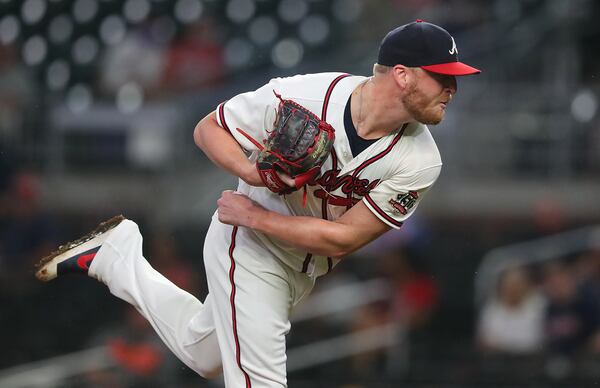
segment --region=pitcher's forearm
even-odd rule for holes
[[[388,231],[390,227],[376,217],[363,202],[359,202],[338,219],[334,221],[330,221],[315,217],[284,215],[267,209],[243,194],[228,190],[222,193],[221,197],[217,200],[219,220],[226,224],[250,228],[278,239],[292,246],[305,250],[311,253],[331,257],[342,257],[351,253]]]
[[[314,254],[332,257],[341,257],[350,253],[358,248],[357,239],[353,238],[351,229],[343,224],[313,217],[299,216],[287,216],[261,208],[248,218],[248,227],[274,237],[291,245],[305,250]]]

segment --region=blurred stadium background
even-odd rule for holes
[[[398,233],[390,233],[347,260],[318,282],[313,295],[297,310],[289,340],[289,386],[294,387],[592,387],[600,383],[600,116],[597,111],[600,88],[600,4],[594,0],[333,0],[0,0],[0,337],[0,387],[218,387],[220,381],[204,381],[176,362],[140,316],[87,278],[39,284],[33,279],[33,264],[58,244],[78,236],[108,217],[121,212],[141,224],[148,260],[169,278],[202,299],[206,293],[202,256],[203,236],[221,190],[234,187],[235,180],[216,170],[192,143],[194,124],[229,96],[258,87],[272,77],[319,71],[340,71],[369,75],[380,40],[389,29],[419,18],[445,26],[456,38],[462,60],[484,70],[481,76],[463,78],[446,120],[433,130],[445,163],[441,178],[412,220]]]

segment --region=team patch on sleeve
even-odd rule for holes
[[[390,204],[394,213],[399,213],[405,216],[415,205],[419,197],[417,191],[409,191],[406,193],[401,193],[397,194],[394,198],[389,199],[388,203]]]
[[[400,228],[402,225],[402,221],[395,218],[388,214],[388,210],[385,210],[380,207],[371,196],[370,194],[366,194],[363,198],[367,207],[372,211],[373,211],[375,215],[387,224],[394,228]]]

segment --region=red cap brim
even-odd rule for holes
[[[431,72],[448,75],[461,76],[465,75],[478,74],[482,72],[480,70],[465,64],[461,62],[449,62],[449,63],[421,66],[421,68]]]

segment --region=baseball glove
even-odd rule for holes
[[[331,152],[335,136],[333,127],[299,104],[289,99],[284,99],[278,94],[274,92],[280,100],[273,129],[266,140],[264,147],[239,128],[236,129],[245,136],[261,150],[256,163],[257,170],[266,187],[277,194],[288,194],[304,186],[312,179],[318,176],[322,165]],[[285,173],[294,179],[294,188],[287,185],[277,176],[277,171]]]

